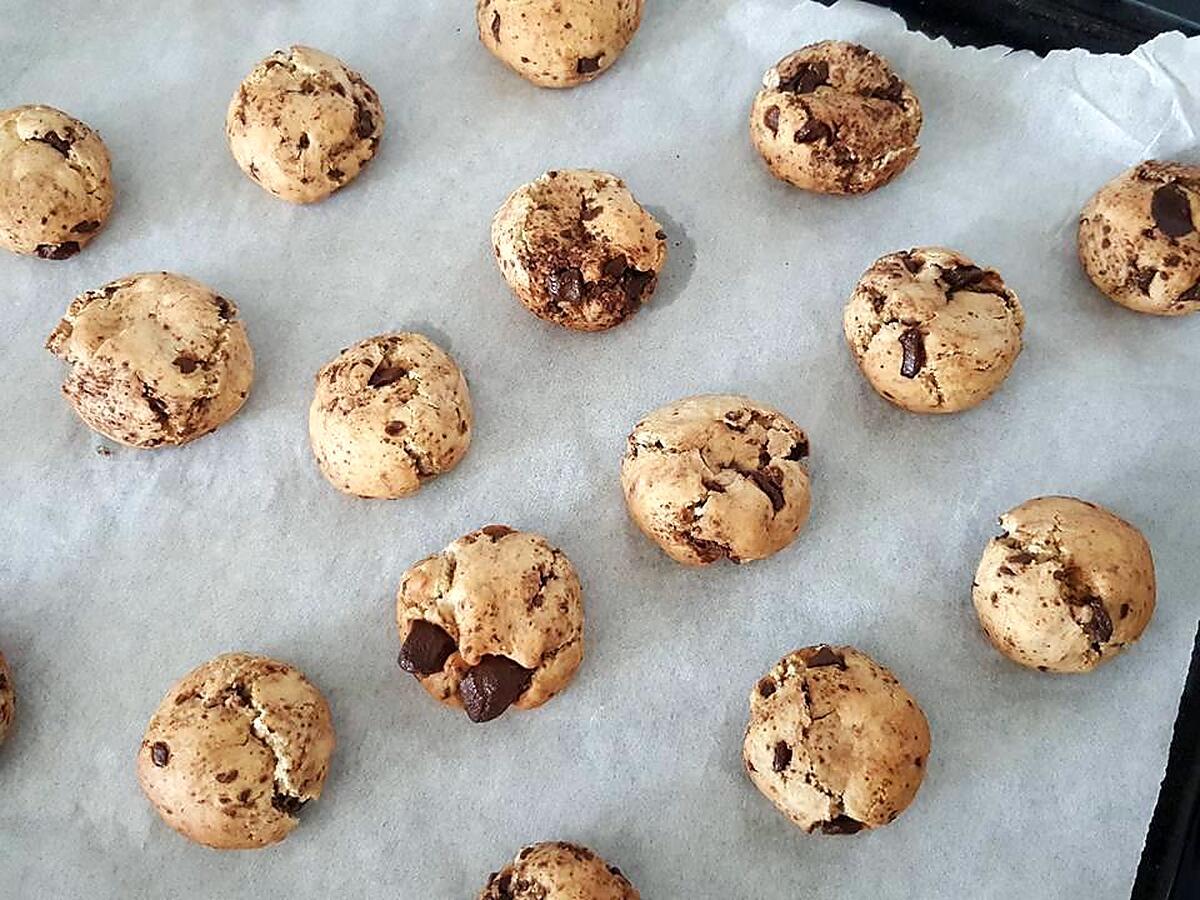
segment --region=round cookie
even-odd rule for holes
[[[15,689],[10,670],[4,655],[0,651],[0,743],[2,743],[10,730],[13,722],[15,711]]]
[[[753,784],[786,816],[807,833],[850,834],[888,824],[911,804],[922,782],[930,749],[930,732],[923,711],[890,671],[853,647],[820,645],[797,650],[785,657],[755,686],[750,696],[750,718],[744,740],[743,761]]]
[[[565,842],[545,842],[524,847],[511,863],[491,875],[477,900],[640,900],[640,894],[617,867],[609,865],[589,848]]]
[[[320,796],[335,743],[330,711],[324,697],[295,667],[265,657],[233,653],[219,656],[194,669],[172,686],[148,724],[138,755],[137,772],[142,789],[166,823],[189,839],[216,849],[255,849],[281,841],[299,824],[298,813],[304,805]]]
[[[1079,216],[1078,253],[1085,272],[1100,291],[1119,304],[1140,312],[1168,316],[1182,315],[1200,310],[1200,234],[1195,223],[1200,210],[1200,166],[1152,160],[1140,163],[1109,182],[1086,205]]]
[[[401,332],[371,337],[347,349],[320,370],[309,414],[310,443],[322,473],[340,491],[365,498],[398,498],[414,494],[426,480],[453,468],[464,456],[470,443],[473,417],[467,382],[451,356],[420,334]]]
[[[485,722],[500,716],[510,705],[525,710],[536,708],[561,691],[573,676],[583,657],[583,611],[580,582],[568,558],[541,536],[493,524],[454,541],[445,550],[412,566],[404,575],[397,595],[396,614],[401,648],[398,665],[416,677],[431,695],[446,705],[464,709],[473,722]]]
[[[1007,376],[1021,350],[1024,315],[1021,304],[996,271],[980,268],[959,253],[941,248],[924,247],[882,256],[864,273],[845,307],[843,324],[847,343],[866,379],[881,396],[905,410],[922,413],[951,413],[974,407],[996,391]]]
[[[640,24],[643,0],[476,0],[476,18],[481,42],[501,61],[529,81],[542,87],[557,88],[571,87],[595,79],[612,65],[632,39]]]
[[[511,193],[494,218],[491,234],[495,256],[506,282],[523,304],[539,318],[579,331],[601,331],[615,326],[634,314],[651,298],[666,260],[666,235],[656,220],[636,201],[622,180],[608,173],[588,170],[551,171]]]
[[[312,48],[294,46],[286,51],[277,51],[257,65],[238,88],[227,110],[226,133],[235,161],[252,180],[277,197],[295,203],[311,203],[323,199],[355,179],[365,165],[375,156],[386,120],[377,94],[359,74],[334,57]]]
[[[70,366],[61,390],[88,427],[120,443],[139,448],[181,445],[211,432],[232,417],[244,404],[254,375],[253,355],[235,304],[195,280],[166,272],[134,274],[78,296],[47,340],[46,347]]]
[[[701,566],[725,557],[736,563],[766,558],[791,543],[807,521],[810,508],[810,481],[804,462],[810,450],[806,434],[779,411],[737,395],[702,395],[683,399],[654,411],[633,428],[622,464],[621,479],[629,513],[642,532],[677,562]]]
[[[49,106],[22,106],[0,111],[0,245],[19,254],[34,255],[43,259],[62,260],[73,256],[96,235],[108,219],[114,200],[109,153],[100,136],[83,122]]]
[[[1156,583],[1151,550],[1137,529],[1100,506],[1070,497],[1041,497],[1026,502],[999,517],[1003,533],[989,541],[978,567],[971,596],[986,636],[1005,656],[1025,666],[1051,672],[1084,673],[1115,656],[1140,637],[1155,609]]]
[[[861,45],[838,41],[825,41],[805,47],[785,57],[763,75],[763,86],[753,101],[750,120],[751,139],[774,176],[797,187],[822,193],[859,194],[874,190],[892,180],[914,160],[919,150],[917,142],[922,123],[921,105],[908,85],[894,73],[887,61]]]

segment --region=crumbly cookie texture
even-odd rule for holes
[[[999,517],[1003,533],[989,541],[978,567],[973,586],[973,602],[986,636],[1005,656],[1025,666],[1051,672],[1086,672],[1120,653],[1141,636],[1155,609],[1156,583],[1151,549],[1139,530],[1098,505],[1070,497],[1040,497],[1022,504]]]
[[[211,432],[230,418],[244,405],[255,371],[252,352],[235,304],[193,279],[165,272],[134,274],[82,294],[71,303],[66,314],[47,340],[47,348],[70,366],[61,390],[86,425],[115,441],[140,449],[182,444]]]
[[[150,721],[138,753],[137,772],[142,789],[166,823],[191,840],[218,849],[253,849],[279,842],[298,825],[301,807],[320,796],[336,741],[329,708],[321,693],[296,669],[283,662],[240,652],[215,657],[186,675],[171,688]]]
[[[608,864],[590,849],[576,844],[557,841],[530,845],[520,851],[513,862],[491,875],[478,900],[640,900],[640,894],[617,867]]]
[[[1140,163],[1113,179],[1092,197],[1081,212],[1078,234],[1078,251],[1083,268],[1098,289],[1115,302],[1139,312],[1168,316],[1184,315],[1200,310],[1200,234],[1196,223],[1200,208],[1200,166],[1152,160]]]
[[[950,413],[972,408],[996,391],[1006,378],[1022,348],[1024,313],[1019,300],[996,271],[979,267],[963,255],[943,248],[924,247],[886,255],[875,262],[863,275],[844,309],[844,332],[851,351],[868,382],[881,396],[905,410],[922,413]]]
[[[887,61],[863,46],[839,41],[825,41],[799,49],[768,69],[751,108],[750,137],[773,175],[797,187],[822,193],[861,194],[890,182],[916,158],[922,119],[921,107],[910,87],[894,73]]]
[[[371,337],[345,350],[319,371],[309,414],[310,443],[322,474],[340,491],[365,498],[396,498],[411,495],[428,479],[452,469],[464,457],[471,440],[473,414],[466,380],[455,361],[443,350],[420,334],[401,332]]]
[[[108,150],[99,135],[86,124],[52,107],[33,105],[0,110],[0,245],[14,252],[54,260],[67,259],[80,251],[105,225],[115,201]]]
[[[594,79],[611,67],[632,39],[640,24],[644,0],[476,0],[476,16],[480,40],[500,61],[534,84],[551,88],[571,87]]]
[[[397,595],[396,614],[401,647],[399,666],[416,677],[431,695],[448,706],[464,709],[473,722],[495,719],[510,706],[525,710],[536,708],[561,691],[573,676],[583,657],[583,607],[579,579],[569,559],[542,536],[491,524],[454,541],[445,550],[412,566],[404,575]]]
[[[286,51],[277,51],[258,64],[242,83],[229,104],[225,128],[230,147],[239,166],[250,178],[275,196],[294,203],[310,203],[321,200],[352,181],[377,152],[385,121],[379,97],[363,78],[334,57],[309,47],[295,46]]]
[[[637,424],[629,437],[620,475],[628,509],[639,529],[677,562],[698,566],[726,558],[736,563],[766,558],[789,544],[804,526],[810,511],[810,484],[805,462],[810,450],[806,434],[779,411],[736,395],[703,395],[683,399],[658,409]]]
[[[588,170],[554,170],[514,191],[496,214],[492,226],[493,249],[503,277],[521,302],[539,318],[579,331],[600,331],[616,326],[639,310],[651,298],[666,260],[666,235],[656,220],[635,200],[623,181],[608,173]]]
[[[15,713],[15,688],[12,678],[11,671],[3,654],[0,652],[0,744],[3,742],[11,728]]]
[[[921,708],[890,671],[853,647],[820,645],[797,650],[780,661],[753,689],[750,696],[750,718],[742,749],[745,768],[757,788],[786,816],[807,833],[850,834],[888,824],[911,804],[922,782],[930,750],[930,730]]]

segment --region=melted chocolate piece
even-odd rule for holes
[[[1151,213],[1157,228],[1170,237],[1181,237],[1195,230],[1192,217],[1192,213],[1188,194],[1173,182],[1161,186],[1155,190],[1151,202]]]
[[[926,362],[926,354],[924,344],[924,338],[918,328],[912,327],[902,333],[899,338],[903,353],[900,375],[905,378],[915,378],[924,366]]]
[[[534,670],[527,669],[507,657],[489,655],[483,657],[480,662],[463,676],[459,690],[467,715],[473,722],[480,723],[496,719],[528,689]]]
[[[456,642],[444,629],[433,623],[423,620],[418,620],[413,622],[399,654],[398,663],[402,670],[418,676],[429,675],[442,671],[446,661],[457,649]]]

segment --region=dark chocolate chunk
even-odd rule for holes
[[[81,234],[87,234],[98,230],[101,224],[98,220],[86,220],[78,223],[71,229],[72,233]]]
[[[359,105],[357,109],[355,126],[358,137],[362,139],[368,138],[373,134],[375,127],[375,123],[372,114],[365,106]]]
[[[656,279],[656,275],[652,272],[646,272],[635,269],[627,269],[624,278],[624,287],[626,295],[629,301],[636,302],[640,300],[643,295]]]
[[[508,535],[514,533],[514,529],[508,526],[499,524],[492,524],[484,527],[480,530],[483,534],[495,540]]]
[[[767,469],[750,472],[749,477],[759,489],[769,500],[775,513],[779,511],[785,506],[785,499],[780,485],[777,478],[779,470]]]
[[[223,784],[228,784],[236,780],[239,773],[237,769],[233,769],[225,772],[219,773],[215,777],[216,781]]]
[[[504,656],[486,655],[462,677],[459,690],[467,715],[473,722],[480,723],[492,720],[500,715],[523,694],[532,679],[533,671]]]
[[[1195,230],[1192,217],[1192,213],[1188,194],[1174,182],[1160,186],[1155,190],[1151,202],[1151,213],[1155,223],[1159,230],[1171,237],[1180,237]]]
[[[920,271],[924,264],[924,259],[911,252],[903,252],[898,255],[901,262],[910,273],[916,274]]]
[[[48,145],[52,147],[64,157],[68,156],[69,151],[71,146],[71,142],[59,136],[56,131],[52,130],[42,136],[32,139]]]
[[[220,296],[214,296],[214,302],[218,310],[218,316],[224,321],[230,321],[234,315],[233,306],[227,299]]]
[[[1134,282],[1142,293],[1149,294],[1149,290],[1153,281],[1158,274],[1158,269],[1151,267],[1143,268],[1135,267],[1133,277]]]
[[[901,99],[903,92],[903,84],[897,76],[892,75],[887,85],[880,88],[873,88],[865,92],[864,96],[871,98],[882,99],[896,104]]]
[[[857,833],[865,827],[863,823],[848,816],[843,815],[839,815],[827,822],[821,823],[819,827],[822,833],[830,835],[849,835]]]
[[[941,270],[941,277],[950,292],[964,289],[977,284],[986,276],[986,272],[980,267],[973,265],[966,265]]]
[[[151,754],[154,765],[158,767],[166,767],[169,763],[171,754],[169,746],[165,743],[160,741],[154,743],[151,747]]]
[[[272,806],[277,810],[291,817],[295,817],[308,801],[292,795],[276,792],[272,798]]]
[[[599,61],[602,57],[598,56],[592,58],[582,57],[577,60],[577,74],[589,74],[598,71],[600,67]]]
[[[500,34],[501,24],[501,18],[499,12],[494,12],[494,14],[491,25],[491,31],[497,44],[501,42]]]
[[[1113,623],[1100,598],[1089,595],[1078,600],[1067,600],[1074,606],[1082,606],[1087,607],[1091,610],[1091,614],[1087,621],[1081,622],[1080,626],[1091,641],[1095,644],[1106,643],[1113,635]]]
[[[408,370],[401,366],[381,363],[372,373],[368,380],[368,387],[377,388],[393,384],[407,376]]]
[[[603,275],[609,278],[618,279],[628,268],[626,259],[623,254],[620,254],[610,259],[603,265],[602,270]]]
[[[777,689],[774,681],[769,678],[763,678],[758,685],[758,691],[761,697],[768,698],[774,694]]]
[[[40,258],[50,260],[66,260],[80,251],[80,244],[75,241],[67,241],[55,244],[40,244],[35,249],[35,255]]]
[[[1027,552],[1021,551],[1007,557],[1008,562],[1020,565],[1026,565],[1034,561],[1035,557]]]
[[[784,458],[791,461],[801,461],[809,455],[809,446],[808,441],[800,438]]]
[[[415,620],[412,625],[400,651],[398,662],[401,669],[415,675],[429,675],[442,671],[446,661],[457,649],[454,639],[440,626],[424,620]]]
[[[842,670],[846,670],[846,663],[843,655],[835,651],[827,645],[822,645],[810,656],[805,661],[807,668],[818,668],[822,667],[835,666]]]
[[[1177,302],[1200,302],[1200,281],[1199,281],[1186,290],[1177,297]]]
[[[201,361],[197,358],[189,354],[181,354],[173,360],[173,365],[183,374],[191,374],[199,366]]]
[[[915,378],[924,366],[926,361],[926,354],[924,344],[924,337],[918,328],[912,327],[900,334],[899,341],[903,350],[903,356],[900,375],[905,378]]]
[[[395,421],[391,421],[386,424],[384,430],[386,435],[393,437],[399,436],[401,434],[406,430],[406,426],[403,422]]]
[[[794,92],[800,94],[812,93],[817,87],[828,84],[829,67],[827,62],[818,61],[810,63],[802,63],[791,77],[781,81],[778,90],[786,92]]]
[[[660,230],[656,231],[655,236],[656,240],[666,240],[667,236],[666,232],[660,229]]]
[[[546,289],[553,302],[560,304],[575,304],[581,300],[583,292],[583,276],[578,268],[565,268],[557,270],[546,277],[545,282]]]
[[[792,758],[793,752],[790,746],[785,742],[781,740],[774,745],[773,751],[772,770],[777,773],[784,771],[790,763]]]
[[[828,142],[832,140],[833,132],[829,125],[814,118],[810,118],[801,129],[797,130],[793,136],[794,142],[799,144],[816,142],[822,140]]]
[[[304,150],[308,148],[310,144],[310,139],[308,133],[304,131],[301,135],[297,143],[300,150]]]
[[[772,132],[773,135],[777,135],[780,115],[780,107],[773,105],[764,112],[763,122],[765,127]]]

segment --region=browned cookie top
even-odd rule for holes
[[[553,841],[527,846],[520,851],[514,861],[491,875],[478,900],[639,900],[640,895],[618,867],[609,864],[588,848],[572,843]]]

